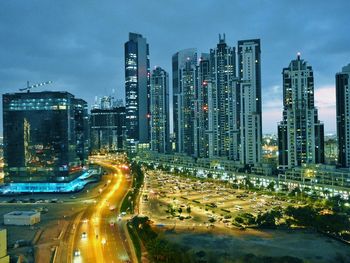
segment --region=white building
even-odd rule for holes
[[[238,73],[240,84],[239,95],[240,99],[239,103],[240,117],[240,139],[241,143],[240,152],[240,159],[243,164],[254,165],[260,163],[262,155],[262,150],[261,146],[262,138],[262,113],[261,90],[261,82],[260,39],[255,39],[251,40],[244,40],[238,41]]]
[[[30,211],[14,211],[4,215],[4,225],[33,225],[40,222],[40,212]]]

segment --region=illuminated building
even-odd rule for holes
[[[279,154],[279,165],[280,169],[288,169],[306,164],[315,164],[324,162],[324,126],[318,119],[318,112],[314,104],[314,80],[312,67],[308,65],[305,61],[300,58],[300,53],[297,58],[291,62],[288,68],[284,68],[282,73],[283,77],[283,119],[278,126]]]
[[[213,86],[211,81],[210,70],[210,56],[206,53],[202,53],[197,68],[197,82],[195,106],[195,113],[194,126],[195,124],[194,156],[201,158],[207,158],[213,156],[213,122],[213,103],[212,96]]]
[[[238,41],[238,65],[239,87],[239,114],[240,138],[241,142],[240,151],[240,162],[247,165],[255,165],[261,162],[262,156],[262,113],[261,90],[261,82],[260,39],[253,39],[251,40],[244,40]]]
[[[71,94],[67,92],[49,92],[34,92],[3,94],[3,101],[4,154],[4,169],[6,181],[21,182],[44,182],[69,181],[80,175],[87,156],[89,143],[88,132],[87,106],[85,101],[76,98]]]
[[[151,111],[151,150],[156,151],[160,153],[165,153],[170,152],[170,148],[169,117],[169,76],[167,72],[160,67],[156,67],[152,72],[151,77],[151,90],[150,94],[151,102],[150,107]]]
[[[137,148],[137,143],[148,143],[150,136],[150,127],[149,129],[150,115],[150,77],[149,46],[146,41],[146,38],[142,37],[142,35],[134,33],[129,33],[129,40],[125,44],[125,84],[126,132],[129,152],[135,152]]]
[[[186,49],[175,53],[172,57],[172,70],[173,92],[173,118],[175,142],[175,151],[179,153],[185,153],[190,155],[194,155],[194,143],[193,118],[194,102],[194,90],[196,82],[195,74],[197,62],[197,53],[196,49]]]
[[[338,164],[342,167],[350,167],[350,111],[349,107],[350,99],[349,83],[350,77],[350,64],[342,68],[342,72],[336,74],[336,114],[337,128],[338,150]]]
[[[219,42],[216,48],[210,50],[210,64],[212,92],[211,97],[213,108],[211,112],[213,115],[210,129],[213,133],[212,151],[214,156],[226,157],[229,159],[238,161],[239,157],[238,155],[239,147],[239,137],[237,107],[237,82],[236,73],[235,48],[227,45],[225,41],[225,34],[222,39],[219,34]]]
[[[125,149],[125,133],[126,129],[125,122],[125,107],[114,107],[116,108],[102,109],[91,109],[90,121],[91,153],[103,152],[102,153],[119,151]]]

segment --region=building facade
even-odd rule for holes
[[[238,121],[237,106],[237,89],[236,66],[235,48],[227,45],[225,41],[225,34],[222,39],[219,34],[219,42],[216,48],[210,50],[210,69],[212,90],[211,97],[212,110],[211,114],[213,114],[211,126],[213,133],[213,138],[212,151],[214,156],[226,157],[232,160],[238,160],[239,158],[238,154],[239,146]]]
[[[318,119],[318,113],[314,103],[314,80],[312,67],[308,65],[305,61],[300,58],[300,53],[297,58],[291,61],[288,67],[283,69],[282,75],[283,77],[283,119],[278,126],[279,154],[279,169],[288,169],[306,164],[311,164],[324,163],[324,129],[323,124]]]
[[[172,73],[173,95],[173,117],[174,129],[175,151],[179,153],[185,153],[190,155],[194,155],[194,146],[193,137],[194,139],[193,123],[191,119],[190,119],[194,109],[194,88],[196,84],[196,76],[195,76],[197,61],[197,53],[196,49],[188,49],[182,50],[172,55]]]
[[[3,94],[3,115],[4,149],[4,169],[6,181],[12,181],[16,182],[27,181],[39,182],[56,181],[69,181],[79,175],[86,160],[87,154],[88,138],[87,113],[86,102],[76,98],[71,94],[67,92],[29,92],[21,93]]]
[[[195,119],[194,121],[195,127],[194,155],[195,157],[204,158],[212,157],[213,155],[213,126],[213,116],[212,85],[210,72],[210,55],[206,53],[202,53],[197,68],[197,80],[195,92]]]
[[[350,107],[349,109],[350,101],[349,81],[350,79],[350,64],[346,65],[348,66],[343,67],[342,72],[336,74],[336,114],[337,130],[338,152],[338,162],[339,166],[344,167],[350,167]]]
[[[238,101],[237,105],[240,119],[238,125],[240,128],[240,161],[246,165],[255,165],[261,162],[262,156],[262,118],[261,85],[261,64],[260,60],[261,56],[260,39],[253,39],[251,40],[244,40],[238,41],[238,68],[239,82]]]
[[[126,129],[126,133],[128,145],[128,149],[131,153],[136,151],[137,144],[142,143],[148,143],[150,138],[150,100],[150,73],[149,50],[149,46],[146,40],[142,35],[134,33],[129,33],[129,40],[125,44],[125,87]]]
[[[126,146],[126,124],[125,126],[126,114],[125,107],[114,107],[116,108],[104,109],[92,109],[90,117],[91,151],[93,153],[104,153],[120,151],[124,150]]]
[[[170,131],[169,108],[169,75],[166,71],[159,67],[157,67],[152,71],[151,78],[151,106],[150,104],[151,112],[151,150],[156,151],[160,153],[166,153],[170,152]]]

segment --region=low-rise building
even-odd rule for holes
[[[4,215],[4,224],[7,225],[33,225],[40,222],[40,212],[30,211],[13,211]]]

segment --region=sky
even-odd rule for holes
[[[124,98],[124,44],[128,39],[128,32],[137,32],[146,37],[150,47],[150,57],[151,67],[160,66],[171,73],[171,56],[177,51],[187,48],[197,48],[199,52],[207,52],[218,44],[218,34],[226,33],[226,42],[232,46],[237,46],[237,40],[256,38],[261,38],[263,125],[263,133],[276,133],[278,123],[282,117],[282,69],[288,66],[291,60],[296,58],[297,51],[313,67],[315,79],[315,99],[319,112],[319,119],[325,123],[325,132],[335,132],[335,74],[350,62],[350,46],[349,19],[350,1],[344,0],[323,1],[319,0],[296,0],[292,1],[280,0],[247,0],[243,1],[223,0],[131,0],[127,1],[119,0],[92,1],[88,0],[40,0],[25,1],[21,0],[1,0],[0,5],[0,93],[15,92],[26,86],[26,82],[36,83],[50,80],[54,83],[38,90],[58,90],[67,91],[86,100],[90,106],[94,103],[95,98],[114,93],[116,98]],[[0,133],[2,133],[2,109],[0,120]]]

